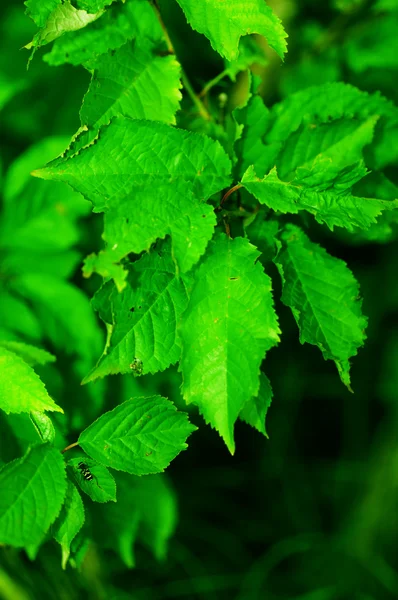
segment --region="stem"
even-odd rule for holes
[[[225,228],[227,236],[230,238],[231,238],[231,235],[230,226],[227,218],[223,218]]]
[[[225,70],[221,72],[215,77],[206,84],[201,91],[198,96],[201,97],[205,96],[210,90],[213,87],[217,84],[225,77],[228,75],[228,69],[225,69]]]
[[[197,108],[199,113],[202,118],[208,121],[212,120],[211,116],[204,105],[195,92],[185,72],[180,63],[181,73],[181,77],[183,85],[186,91],[190,97],[193,103]],[[166,27],[163,20],[156,0],[153,0],[152,5],[160,25],[163,31],[164,36],[167,48],[169,53],[173,54],[177,57],[175,50]]]
[[[70,449],[79,445],[79,444],[80,443],[77,442],[73,443],[69,445],[60,452],[63,453],[64,453]]]
[[[227,200],[230,195],[239,189],[243,187],[244,186],[240,183],[239,183],[228,190],[224,195],[221,201],[220,205],[221,207],[226,200]]]

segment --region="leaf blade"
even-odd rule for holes
[[[63,410],[52,400],[47,391],[44,384],[39,377],[29,365],[21,358],[16,354],[0,346],[0,363],[2,374],[0,381],[0,408],[7,413],[15,413],[37,411],[41,412],[46,411],[54,411],[63,413]]]
[[[230,451],[234,452],[233,426],[247,401],[258,393],[260,365],[266,351],[278,343],[280,333],[276,315],[274,311],[270,278],[264,273],[260,264],[256,262],[259,252],[244,238],[231,239],[221,234],[211,245],[208,253],[198,270],[195,283],[181,329],[183,351],[180,366],[183,376],[183,394],[187,403],[197,403],[206,421],[218,430]]]
[[[0,472],[0,483],[2,491],[0,498],[0,542],[17,547],[37,546],[42,542],[47,531],[60,512],[66,491],[66,479],[64,462],[60,453],[48,444],[43,444],[34,447],[22,458],[7,464]]]
[[[111,411],[105,413],[96,421],[80,434],[78,443],[89,456],[103,465],[135,475],[151,474],[162,472],[179,453],[188,446],[184,441],[197,428],[190,424],[185,413],[179,413],[171,402],[159,395],[147,398],[137,398],[126,401]]]
[[[358,283],[344,262],[329,255],[324,249],[310,241],[306,235],[297,227],[289,225],[281,235],[282,247],[274,261],[280,273],[283,285],[282,302],[291,309],[300,331],[300,343],[308,342],[319,347],[325,359],[333,359],[343,382],[350,390],[349,359],[357,354],[358,348],[362,346],[366,338],[365,331],[367,320],[362,314]]]
[[[198,3],[193,0],[177,0],[183,10],[190,25],[195,29],[208,37],[213,48],[224,57],[229,60],[237,59],[238,53],[238,44],[241,36],[251,33],[257,33],[266,37],[269,44],[282,59],[286,49],[286,34],[280,21],[265,2],[261,0],[246,0],[244,4],[239,0],[231,0],[221,3],[216,0],[208,0]]]

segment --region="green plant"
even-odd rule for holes
[[[176,523],[175,496],[162,473],[186,445],[187,437],[198,427],[205,427],[195,410],[218,432],[232,455],[235,451],[234,426],[240,419],[267,437],[265,418],[273,396],[265,355],[282,340],[271,286],[281,286],[281,302],[290,308],[298,327],[300,342],[317,346],[326,360],[334,361],[342,383],[351,391],[350,362],[365,342],[367,319],[363,314],[359,285],[348,265],[316,242],[343,239],[353,244],[386,242],[395,238],[398,217],[397,189],[389,170],[397,157],[398,109],[380,93],[363,91],[333,75],[317,86],[306,87],[305,56],[284,80],[285,97],[268,108],[263,102],[264,84],[248,67],[284,59],[287,37],[281,22],[264,1],[177,0],[191,28],[207,37],[224,62],[218,73],[196,91],[183,67],[185,50],[172,24],[174,5],[170,0],[74,0],[26,0],[26,10],[38,29],[28,47],[34,69],[35,53],[53,42],[43,60],[50,65],[83,65],[92,77],[80,110],[80,127],[72,138],[44,138],[14,162],[6,174],[0,244],[2,256],[0,305],[3,316],[0,333],[0,393],[1,423],[19,449],[0,456],[5,464],[0,472],[0,543],[25,549],[33,559],[44,541],[53,537],[62,547],[62,564],[80,565],[90,540],[117,551],[126,565],[134,566],[133,541],[138,537],[161,559]],[[367,39],[363,29],[346,43],[348,66],[359,74],[369,59],[360,49]],[[342,63],[328,37],[317,35],[314,44],[335,75]],[[85,254],[83,280],[68,281],[82,257],[75,246],[80,241]],[[70,387],[58,380],[55,357],[71,380]],[[74,402],[78,378],[84,382],[84,402]],[[103,242],[99,242],[100,217],[88,219],[90,209],[103,215]],[[99,285],[98,275],[104,279],[89,305],[87,293]],[[106,325],[104,344],[94,311]],[[348,2],[347,17],[364,7]],[[385,27],[387,33],[396,13],[387,12]],[[319,82],[316,60],[310,76]],[[97,504],[82,502],[81,491]],[[263,36],[274,51],[264,50]]]

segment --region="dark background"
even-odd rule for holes
[[[193,412],[191,418],[201,427],[190,439],[189,448],[174,461],[167,471],[178,496],[179,526],[170,543],[168,561],[158,564],[144,548],[137,547],[137,567],[129,572],[115,554],[90,548],[81,572],[61,569],[59,549],[52,542],[43,546],[35,563],[19,551],[0,551],[0,598],[11,599],[83,598],[155,600],[169,598],[223,600],[385,600],[398,598],[397,548],[398,434],[398,315],[397,242],[358,245],[349,238],[314,225],[310,235],[333,255],[344,259],[359,280],[364,299],[363,308],[369,319],[367,344],[352,361],[352,395],[342,385],[332,362],[325,362],[317,348],[300,345],[295,320],[280,301],[279,277],[273,271],[276,305],[283,333],[282,344],[268,354],[265,370],[273,385],[274,397],[267,419],[268,441],[240,421],[236,427],[236,454],[232,458],[218,435]],[[395,101],[398,92],[391,64],[384,65],[383,53],[394,38],[378,40],[378,32],[384,13],[373,13],[369,2],[351,2],[275,0],[272,4],[289,33],[289,51],[284,65],[268,49],[269,65],[253,70],[263,78],[261,90],[268,105],[301,88],[327,81],[346,81],[371,92],[377,89]],[[19,90],[2,106],[0,153],[3,173],[17,156],[35,142],[50,135],[72,135],[79,126],[78,111],[90,77],[84,69],[69,66],[53,68],[42,62],[40,51],[26,72],[27,52],[20,49],[36,31],[19,0],[2,0],[0,8],[1,46],[0,73],[3,80],[14,81]],[[225,67],[203,36],[190,31],[177,4],[167,0],[159,2],[179,57],[197,91]],[[367,32],[381,63],[357,73],[347,59],[347,43]],[[99,248],[101,224],[97,217],[84,221],[79,248],[83,255]],[[224,82],[213,89],[208,102],[217,102],[219,92],[227,91],[232,105],[243,84],[239,78],[237,83]],[[154,383],[143,381],[140,386],[159,386],[174,399],[176,375],[164,375]],[[110,402],[116,402],[124,384],[116,377],[108,381]],[[78,268],[72,280],[92,294],[99,280],[83,281]],[[181,124],[191,108],[185,97],[180,118]],[[389,176],[397,182],[396,173],[390,168]],[[68,385],[78,391],[78,381]],[[67,358],[63,374],[68,372]]]

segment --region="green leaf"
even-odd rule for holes
[[[83,529],[78,532],[78,533],[71,543],[69,560],[71,566],[75,569],[81,570],[88,551],[89,551],[92,540],[91,537],[88,537],[87,532]]]
[[[106,466],[136,475],[153,474],[163,471],[180,452],[187,447],[185,440],[197,428],[190,424],[185,413],[178,412],[171,402],[159,395],[147,398],[136,398],[128,400],[111,411],[104,414],[80,435],[78,442],[81,447],[91,458]]]
[[[108,123],[113,116],[123,116],[135,119],[144,119],[160,121],[172,124],[176,123],[175,114],[179,108],[181,98],[180,65],[173,56],[159,56],[149,49],[141,48],[128,42],[118,50],[105,54],[97,59],[93,65],[93,77],[88,91],[84,98],[80,114],[82,124],[91,129],[97,129],[101,126]]]
[[[26,362],[16,354],[0,346],[0,370],[1,374],[0,383],[0,408],[7,413],[15,413],[35,411],[52,411],[63,412],[63,410],[52,400],[40,378]]]
[[[70,547],[73,540],[84,524],[85,516],[84,506],[79,493],[71,481],[68,481],[65,499],[61,512],[53,528],[53,534],[56,541],[61,545],[62,551],[62,568],[65,569],[70,555]]]
[[[42,365],[56,361],[56,357],[44,350],[31,345],[20,342],[12,341],[0,341],[0,348],[3,348],[17,355],[25,361],[29,366]]]
[[[95,269],[103,275],[115,273],[115,265],[130,252],[138,253],[149,248],[156,239],[171,235],[173,254],[182,272],[188,271],[203,253],[214,229],[215,216],[211,207],[201,202],[228,185],[231,163],[220,144],[202,135],[190,133],[159,123],[118,118],[100,130],[98,141],[69,158],[59,158],[34,174],[40,177],[68,182],[93,202],[97,210],[111,209],[106,212],[104,238],[108,244],[105,255],[101,254],[97,262],[90,258],[88,274]],[[119,287],[123,287],[123,276],[117,268],[116,275]]]
[[[364,121],[353,119],[338,119],[326,124],[303,123],[296,132],[292,133],[282,146],[275,163],[282,178],[291,178],[295,172],[297,178],[300,178],[301,169],[312,170],[318,170],[321,183],[326,183],[330,177],[329,172],[331,172],[333,179],[339,171],[362,160],[364,147],[372,141],[375,127],[379,117],[375,115],[370,117]]]
[[[113,477],[106,467],[100,465],[93,460],[80,457],[72,459],[68,461],[68,467],[72,472],[74,481],[77,483],[81,490],[87,494],[93,501],[103,503],[111,502],[116,502],[116,484]],[[93,480],[86,480],[78,466],[81,461],[86,465],[93,477]]]
[[[169,183],[171,187],[180,181],[189,183],[199,198],[206,199],[229,184],[231,163],[220,144],[203,135],[191,133],[159,123],[121,118],[115,118],[109,125],[101,128],[98,139],[91,145],[69,158],[60,158],[53,161],[46,167],[33,173],[36,177],[66,182],[92,201],[97,211],[113,206],[118,201],[127,199],[130,194],[136,194],[141,186],[155,187]]]
[[[116,0],[75,0],[76,7],[79,9],[84,10],[90,13],[94,13],[112,4]]]
[[[288,97],[280,103],[272,107],[270,121],[271,125],[267,133],[266,138],[268,143],[282,142],[302,125],[314,123],[318,124],[346,118],[364,121],[373,116],[377,115],[396,120],[398,111],[393,103],[377,93],[369,94],[341,81],[307,88]]]
[[[40,323],[33,311],[29,308],[27,304],[7,291],[0,289],[0,303],[1,325],[17,334],[21,334],[35,340],[40,339],[42,334]]]
[[[44,27],[49,17],[54,10],[61,4],[62,0],[26,0],[24,3],[26,7],[26,13],[34,22],[40,28]]]
[[[277,240],[277,235],[279,228],[279,222],[275,220],[264,220],[264,216],[261,211],[254,220],[245,227],[245,232],[250,242],[261,251],[261,255],[260,259],[263,265],[273,260],[277,252],[277,248],[276,244]]]
[[[34,427],[42,442],[49,442],[53,445],[55,438],[56,434],[54,426],[50,418],[44,413],[36,411],[32,411],[29,416],[32,423]]]
[[[77,10],[68,0],[64,0],[62,3],[57,2],[53,10],[49,14],[48,9],[53,3],[45,0],[45,9],[40,7],[38,13],[33,17],[33,13],[30,13],[35,22],[40,22],[40,30],[31,42],[25,46],[27,49],[39,47],[47,44],[53,41],[67,32],[76,31],[83,28],[90,23],[98,19],[102,14],[102,10],[94,14],[90,14],[83,10]],[[36,1],[35,3],[38,7],[40,6]]]
[[[245,71],[254,64],[264,66],[268,63],[264,50],[256,40],[249,36],[241,38],[239,45],[239,54],[237,58],[231,61],[225,61],[226,68],[224,73],[233,81],[236,81],[236,77],[241,71]]]
[[[0,543],[18,547],[37,546],[42,542],[50,526],[59,515],[66,491],[65,467],[62,455],[48,444],[42,444],[31,449],[23,458],[15,460],[4,466],[0,472]]]
[[[241,176],[249,166],[254,164],[259,173],[265,172],[268,164],[268,157],[266,145],[263,138],[263,134],[266,130],[269,122],[269,110],[264,104],[263,99],[257,95],[253,95],[249,100],[245,107],[234,110],[234,116],[237,122],[243,129],[241,135],[235,145],[235,149],[239,162],[239,175]]]
[[[371,226],[368,230],[356,232],[355,236],[350,236],[350,242],[359,243],[375,242],[382,243],[386,243],[395,239],[398,232],[398,211],[385,211],[377,221],[377,223]],[[373,172],[359,182],[355,187],[355,194],[367,197],[377,197],[389,201],[394,199],[398,199],[398,187],[383,174],[377,172]]]
[[[131,568],[135,566],[134,546],[137,539],[142,541],[153,553],[158,560],[162,560],[166,556],[167,543],[175,529],[177,517],[177,509],[175,495],[168,481],[164,475],[149,475],[141,478],[117,472],[116,477],[118,492],[118,499],[117,504],[104,507],[98,506],[96,514],[103,526],[94,531],[95,541],[102,547],[109,548],[117,552],[127,567]]]
[[[177,0],[184,12],[191,27],[208,37],[213,48],[226,59],[231,60],[238,58],[238,44],[241,36],[251,33],[257,33],[266,37],[269,44],[282,59],[286,49],[286,34],[280,21],[263,0],[246,0],[244,4],[239,0],[229,0],[221,3],[217,0],[205,0],[201,3],[194,0]]]
[[[282,300],[285,305],[290,307],[300,330],[300,342],[318,345],[325,359],[334,360],[343,382],[350,390],[349,359],[357,354],[357,349],[364,344],[367,319],[362,315],[361,308],[362,302],[359,298],[359,286],[353,275],[344,262],[329,255],[324,249],[310,241],[306,235],[297,227],[288,224],[281,236],[281,249],[274,261],[281,275],[283,287]]]
[[[30,174],[32,170],[59,155],[66,147],[69,141],[68,137],[49,137],[30,147],[13,162],[6,174],[4,192],[4,211],[0,229],[0,246],[11,250],[26,250],[30,252],[22,254],[21,263],[16,270],[23,268],[23,261],[29,262],[30,270],[35,270],[34,261],[36,260],[36,270],[42,271],[44,260],[49,261],[42,253],[51,250],[58,251],[65,250],[78,241],[81,237],[76,221],[90,212],[90,204],[79,194],[60,183],[42,181],[32,178]],[[6,268],[12,268],[13,262],[9,257],[6,261]]]
[[[128,285],[121,294],[112,283],[105,284],[95,296],[94,306],[101,316],[111,327],[111,334],[103,355],[95,368],[85,379],[84,383],[109,374],[122,373],[131,373],[133,360],[139,360],[144,373],[153,373],[165,369],[179,360],[181,349],[177,331],[177,327],[188,302],[188,288],[191,282],[191,276],[178,276],[169,248],[165,246],[158,252],[154,251],[146,255],[130,266]]]
[[[93,270],[104,276],[113,274],[119,290],[125,287],[125,275],[118,270],[114,272],[122,259],[131,253],[139,254],[143,251],[148,251],[153,243],[159,238],[164,239],[167,235],[171,236],[173,258],[182,272],[187,272],[199,260],[214,232],[216,217],[211,205],[197,202],[187,182],[177,182],[159,186],[154,180],[153,186],[149,185],[138,187],[133,196],[121,201],[105,213],[103,238],[107,244],[106,249],[99,254],[97,260],[90,259],[89,268],[84,271],[87,277]]]
[[[398,206],[398,201],[387,201],[353,196],[348,189],[367,173],[360,164],[338,172],[335,181],[325,181],[323,190],[321,180],[322,169],[309,170],[302,169],[300,173],[301,178],[290,182],[280,180],[275,167],[264,179],[257,178],[253,166],[247,170],[242,179],[242,184],[261,203],[277,212],[296,214],[304,209],[314,215],[317,222],[326,224],[332,231],[335,225],[352,231],[356,228],[367,229],[376,222],[376,218],[385,210],[395,210]],[[305,185],[305,172],[307,176],[308,186]],[[310,179],[315,175],[315,182]]]
[[[326,84],[307,88],[288,97],[282,102],[273,106],[270,112],[269,124],[266,131],[257,131],[267,145],[266,151],[267,168],[263,171],[258,170],[260,176],[277,164],[278,153],[285,147],[287,138],[296,132],[300,127],[310,129],[309,134],[317,132],[317,128],[322,124],[327,125],[323,128],[325,132],[324,141],[329,144],[328,135],[335,125],[332,121],[341,121],[342,125],[337,131],[344,135],[346,129],[365,122],[372,117],[379,117],[373,142],[366,152],[370,162],[370,166],[377,165],[379,169],[381,163],[386,162],[391,154],[391,137],[398,128],[398,108],[378,93],[369,94],[347,84],[338,82]],[[303,139],[301,151],[313,152],[312,143],[315,138],[312,134],[310,144]],[[336,130],[332,135],[333,141],[336,141]],[[345,151],[349,150],[349,142],[345,147]],[[394,149],[393,156],[397,154]]]
[[[48,442],[53,443],[55,436],[55,431],[51,419],[44,414],[36,411],[28,413],[12,413],[8,414],[6,419],[7,425],[12,431],[19,447],[18,451],[8,455],[8,459],[14,458],[22,453],[23,454],[31,447],[43,442]]]
[[[254,428],[268,438],[268,436],[265,425],[266,417],[269,408],[272,400],[273,394],[270,382],[263,372],[260,375],[260,386],[258,396],[255,396],[250,399],[243,408],[239,416],[239,418]]]
[[[51,339],[56,348],[70,354],[78,354],[81,358],[90,363],[96,358],[101,347],[101,335],[91,308],[89,300],[81,290],[69,283],[50,275],[35,273],[26,273],[14,279],[12,283],[19,294],[26,297],[32,303],[45,331],[46,336]]]
[[[98,19],[80,31],[67,33],[56,40],[50,52],[44,56],[44,60],[52,66],[68,63],[75,65],[86,63],[105,53],[109,50],[114,50],[120,47],[129,40],[136,39],[141,47],[158,45],[164,36],[151,4],[145,0],[130,0],[124,3],[117,2],[112,6]]]
[[[261,264],[256,261],[260,254],[246,239],[240,238],[231,239],[221,234],[211,243],[205,258],[197,271],[191,296],[181,329],[183,351],[180,366],[183,376],[183,394],[187,403],[196,403],[207,422],[218,430],[230,451],[234,452],[234,424],[245,404],[258,393],[260,365],[266,351],[278,343],[280,333],[273,303],[270,278],[264,273]]]

